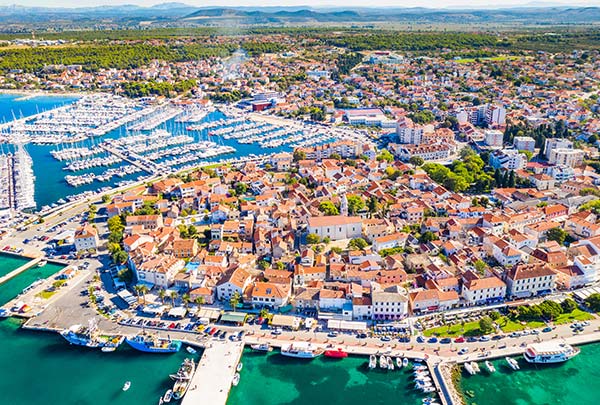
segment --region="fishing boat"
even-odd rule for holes
[[[369,368],[372,369],[376,368],[377,366],[377,359],[376,355],[372,354],[369,358]]]
[[[110,335],[104,335],[100,334],[97,325],[97,321],[94,319],[90,319],[87,326],[76,324],[78,325],[72,325],[71,327],[60,332],[61,336],[71,344],[93,348],[100,348],[104,351],[114,351],[122,343],[124,338],[122,336]]]
[[[262,344],[254,344],[250,346],[253,351],[265,352],[269,352],[273,350],[273,348],[268,344],[264,343]]]
[[[243,363],[241,361],[236,367],[236,371],[239,372],[241,371],[243,367]]]
[[[530,363],[541,364],[547,364],[564,362],[576,356],[580,353],[580,349],[572,346],[566,343],[555,341],[549,341],[547,342],[537,343],[527,346],[524,356],[525,360]]]
[[[514,359],[507,356],[505,359],[510,368],[511,368],[516,371],[520,369],[520,367],[517,361]]]
[[[187,346],[186,349],[187,352],[191,354],[195,354],[198,352],[195,349],[190,346]]]
[[[170,402],[172,398],[173,392],[171,389],[168,389],[165,393],[163,397],[162,396],[162,400],[164,403],[168,403]]]
[[[308,359],[312,359],[317,357],[323,354],[323,349],[313,348],[311,344],[302,345],[304,344],[295,343],[297,344],[291,344],[281,348],[281,354],[290,357]]]
[[[188,359],[186,358],[183,362],[176,374],[170,376],[171,379],[175,380],[173,388],[173,399],[178,400],[182,399],[186,393],[188,389],[195,371],[196,366],[193,359]]]
[[[180,341],[145,335],[137,335],[132,338],[125,339],[125,342],[135,349],[143,352],[154,353],[174,353],[179,351],[182,345]]]
[[[130,381],[126,381],[123,386],[122,389],[124,391],[130,390],[129,389],[131,385],[131,382]]]
[[[485,361],[485,366],[489,373],[494,373],[496,370],[492,363],[489,361]]]
[[[323,353],[326,357],[335,358],[339,359],[348,357],[348,353],[344,351],[340,348],[336,349],[338,350],[327,350]]]

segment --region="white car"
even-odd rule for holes
[[[469,350],[466,346],[465,348],[461,348],[458,352],[459,355],[463,355],[468,353],[469,351]]]

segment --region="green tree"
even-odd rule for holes
[[[501,318],[501,314],[497,311],[492,311],[489,316],[494,321],[496,321]]]
[[[177,291],[173,290],[171,290],[169,294],[170,299],[171,297],[172,306],[175,307],[175,300],[177,299],[178,295]]]
[[[354,214],[366,207],[365,206],[365,204],[361,197],[357,195],[349,195],[347,198],[348,206],[348,210],[349,214]]]
[[[369,245],[367,241],[365,239],[361,238],[354,238],[349,241],[348,246],[349,249],[354,249],[361,250],[365,248]]]
[[[189,304],[191,300],[189,293],[184,293],[181,298],[183,303],[186,308],[188,308]]]
[[[389,163],[393,162],[394,161],[394,157],[388,150],[384,149],[382,149],[380,153],[377,157],[377,161],[385,161]]]
[[[484,260],[478,259],[473,264],[478,274],[480,274],[482,277],[485,273],[485,269],[487,268],[487,264],[483,261]]]
[[[162,304],[164,304],[164,301],[166,296],[166,292],[162,287],[158,292],[158,296],[161,300]]]
[[[322,201],[319,205],[319,210],[325,214],[326,216],[330,216],[339,215],[339,211],[337,207],[330,201]]]
[[[127,260],[128,256],[126,252],[122,250],[119,250],[112,254],[112,259],[114,263],[120,265],[124,264]]]
[[[585,304],[593,311],[596,312],[600,312],[600,293],[593,293],[584,300]]]
[[[430,231],[425,231],[419,238],[419,242],[422,243],[426,243],[435,240],[439,239],[437,235]]]
[[[577,304],[574,300],[570,298],[567,298],[561,302],[561,306],[563,311],[563,313],[572,313],[576,308],[577,310]]]
[[[310,245],[317,244],[320,242],[320,237],[317,235],[313,233],[309,233],[306,238],[306,243]]]
[[[409,159],[409,163],[414,165],[415,166],[419,166],[423,165],[425,161],[424,160],[422,157],[418,156],[413,156]]]
[[[241,300],[241,296],[239,292],[236,291],[231,297],[229,301],[230,306],[235,310],[238,306]]]
[[[493,323],[492,319],[488,316],[483,316],[479,321],[479,328],[482,334],[487,334],[493,331],[494,329]]]
[[[293,153],[293,159],[296,163],[297,162],[301,160],[305,160],[306,158],[306,153],[303,151],[299,149],[295,149]]]
[[[237,195],[244,195],[247,191],[248,188],[246,184],[241,182],[237,182],[234,187]]]
[[[555,227],[548,230],[546,233],[547,240],[551,241],[555,241],[561,245],[565,242],[566,238],[568,235],[566,231],[559,227]]]

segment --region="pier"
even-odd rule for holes
[[[244,342],[218,341],[213,341],[207,345],[204,351],[191,382],[187,393],[182,402],[182,405],[197,405],[203,403],[214,405],[225,405],[227,401],[233,378],[236,372],[236,368],[241,358],[244,346]]]
[[[5,275],[1,277],[0,278],[0,284],[2,284],[9,280],[13,278],[30,268],[38,264],[42,259],[42,257],[37,257],[16,269]]]
[[[136,159],[132,159],[132,158],[127,156],[116,149],[105,145],[100,144],[100,147],[104,149],[108,152],[129,163],[133,165],[150,174],[155,174],[155,170],[149,166]]]

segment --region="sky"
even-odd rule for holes
[[[312,7],[366,7],[415,7],[438,8],[458,7],[471,8],[492,8],[518,6],[539,5],[595,6],[600,6],[600,0],[506,0],[496,3],[489,0],[372,0],[368,2],[361,0],[188,0],[63,0],[0,0],[0,5],[40,6],[45,7],[84,7],[88,6],[133,4],[141,6],[149,6],[162,3],[175,1],[194,6],[298,6],[310,5]]]

